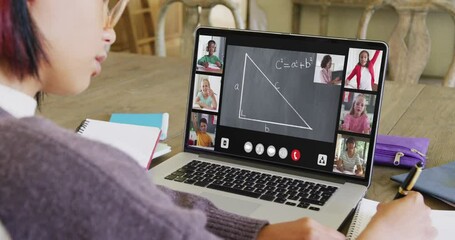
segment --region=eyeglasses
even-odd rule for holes
[[[104,1],[105,7],[105,11],[106,15],[105,22],[105,27],[108,28],[113,28],[117,24],[129,1],[130,0],[114,0],[117,1],[112,9],[109,9],[109,5],[113,5],[108,3],[114,1],[110,0],[106,0]]]

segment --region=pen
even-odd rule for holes
[[[408,191],[412,190],[412,189],[417,181],[417,180],[421,173],[423,168],[423,162],[419,161],[411,170],[399,188],[397,194],[396,194],[394,199],[398,199],[403,197],[407,195]]]

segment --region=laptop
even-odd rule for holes
[[[294,220],[303,217],[310,217],[329,227],[339,228],[365,194],[371,181],[376,136],[378,127],[388,49],[384,42],[274,33],[212,28],[199,28],[196,32],[196,37],[189,91],[187,116],[185,123],[184,151],[151,169],[151,176],[156,183],[180,191],[196,194],[209,199],[218,207],[227,211],[254,218],[265,219],[272,223]],[[324,74],[329,75],[334,72],[339,75],[340,82],[325,82],[321,80]]]

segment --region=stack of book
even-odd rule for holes
[[[167,138],[168,134],[167,134],[169,126],[169,113],[113,113],[111,115],[110,122],[138,125],[140,126],[157,127],[161,129],[160,141],[157,146],[154,153],[153,158],[156,158],[171,152],[171,147],[163,142]]]

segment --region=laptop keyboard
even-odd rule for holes
[[[319,211],[321,206],[323,206],[337,189],[337,187],[306,181],[253,171],[194,160],[186,165],[165,177],[165,179],[218,190],[273,202]]]

